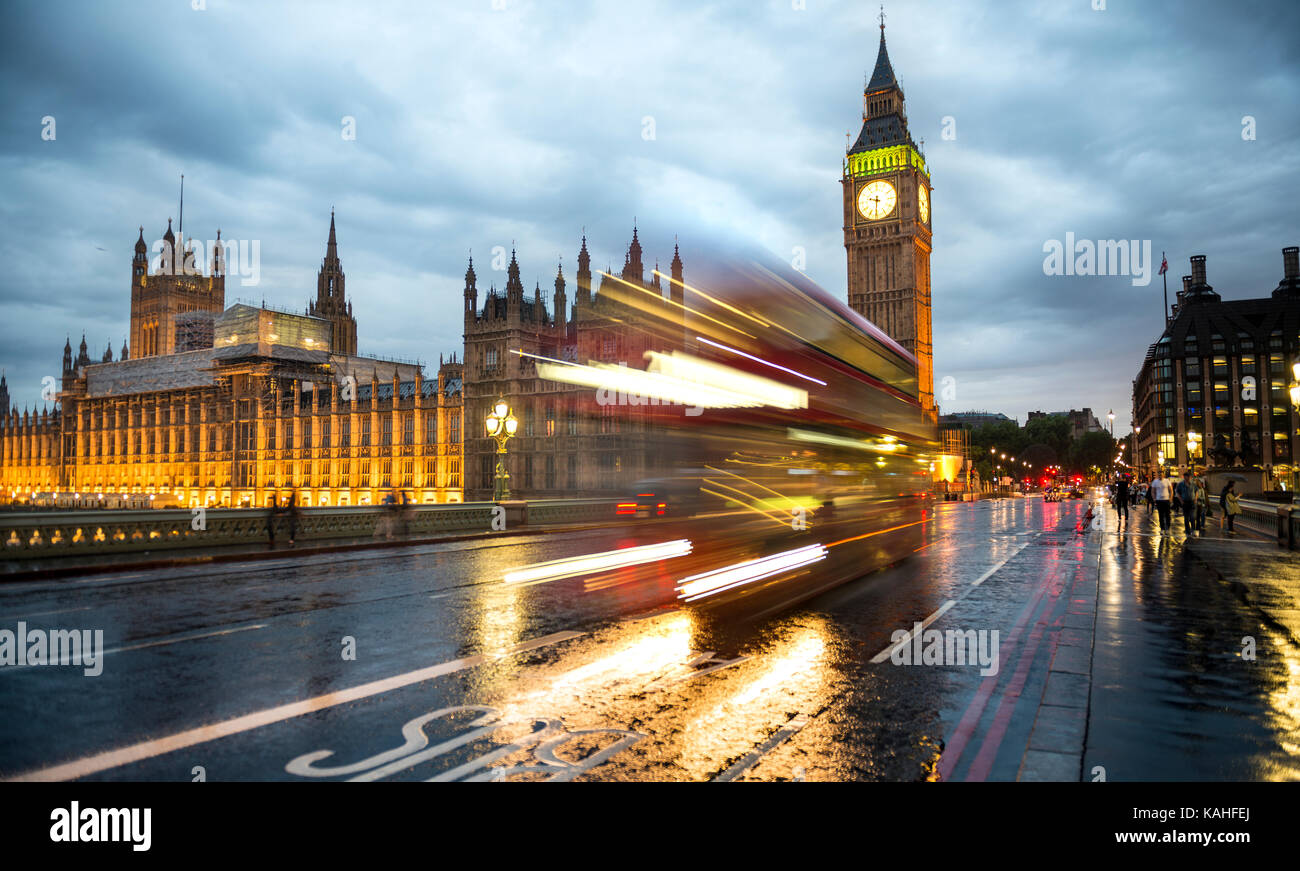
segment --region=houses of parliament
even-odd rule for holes
[[[510,490],[525,499],[618,493],[656,467],[652,422],[638,407],[599,405],[589,389],[539,378],[536,360],[617,362],[642,360],[651,336],[605,283],[682,308],[683,262],[675,245],[667,274],[650,265],[634,225],[621,272],[608,269],[595,285],[585,233],[578,252],[572,297],[562,265],[557,265],[552,292],[526,291],[513,249],[502,286],[482,292],[471,256],[463,286],[463,356],[449,355],[428,378],[420,365],[357,355],[357,334],[332,215],[315,298],[304,313],[238,304],[226,308],[222,246],[215,245],[206,270],[172,268],[168,253],[179,249],[169,220],[159,267],[151,271],[142,227],[131,260],[130,338],[115,361],[111,346],[94,362],[83,338],[76,357],[67,343],[55,410],[0,412],[0,494],[17,500],[34,494],[147,495],[154,505],[267,506],[295,497],[299,505],[374,505],[396,490],[419,504],[489,499],[493,496],[497,447],[482,425],[496,399],[506,399],[520,423],[506,458]],[[930,177],[924,156],[908,132],[903,93],[888,57],[882,20],[877,61],[863,92],[862,131],[846,152],[842,169],[843,235],[848,267],[847,303],[917,357],[921,408],[934,416],[929,257],[931,249]],[[10,409],[8,389],[0,375],[0,409]]]
[[[606,278],[664,294],[657,262],[649,277],[635,227],[620,276],[605,273],[594,288],[590,254],[583,236],[571,306],[562,267],[557,267],[552,297],[544,301],[538,284],[528,299],[513,251],[503,286],[480,295],[472,257],[464,278],[464,360],[453,354],[428,378],[420,365],[356,355],[357,332],[332,215],[315,298],[304,313],[239,303],[226,308],[221,246],[215,246],[206,270],[172,270],[165,255],[151,272],[142,228],[131,259],[130,345],[92,361],[84,337],[76,356],[66,343],[56,408],[36,413],[14,409],[0,419],[0,487],[12,501],[61,495],[58,504],[129,504],[260,507],[296,500],[300,506],[376,505],[395,491],[420,504],[492,498],[496,447],[473,422],[483,420],[498,397],[508,400],[521,424],[508,456],[513,491],[529,498],[616,491],[644,473],[648,460],[647,427],[635,408],[599,407],[583,389],[539,379],[531,354],[567,359],[639,360],[651,338],[629,326],[635,318],[600,289]],[[670,268],[675,290],[661,299],[681,302],[682,262],[675,248]],[[179,250],[169,221],[162,251]],[[0,379],[0,408],[9,408],[8,387]]]
[[[114,362],[111,347],[93,362],[83,336],[77,356],[65,344],[56,409],[37,413],[9,411],[0,429],[0,486],[11,499],[62,492],[65,505],[75,496],[86,504],[140,503],[145,495],[151,505],[252,507],[279,504],[293,498],[301,505],[374,505],[396,489],[418,502],[454,502],[463,500],[462,366],[455,358],[441,363],[435,378],[426,378],[421,365],[357,356],[357,324],[346,296],[333,215],[315,295],[305,314],[242,304],[225,307],[223,248],[215,245],[207,270],[171,268],[173,250],[190,258],[189,245],[179,246],[169,220],[159,266],[151,272],[142,227],[131,260],[130,341]],[[9,408],[8,385],[0,383],[0,408]]]

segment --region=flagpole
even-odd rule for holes
[[[1169,324],[1169,311],[1167,295],[1167,268],[1165,268],[1166,259],[1165,252],[1162,250],[1162,269],[1161,273],[1164,289],[1164,306],[1163,313],[1167,328]]]

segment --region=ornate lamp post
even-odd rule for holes
[[[1189,470],[1195,473],[1195,460],[1201,440],[1202,436],[1193,430],[1189,430],[1187,435],[1188,463]]]
[[[494,501],[500,502],[510,499],[509,476],[504,464],[507,451],[506,444],[517,430],[518,422],[507,403],[500,397],[485,420],[486,434],[495,440],[497,445],[497,461],[494,480]]]

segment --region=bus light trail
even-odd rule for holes
[[[688,603],[778,574],[812,564],[826,558],[828,552],[824,546],[817,544],[745,562],[685,578],[678,585],[678,597]]]
[[[505,584],[536,584],[613,569],[638,565],[689,554],[692,550],[692,543],[688,540],[676,540],[657,544],[632,547],[538,563],[509,570],[504,577]]]

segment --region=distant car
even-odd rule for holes
[[[1068,498],[1073,499],[1080,499],[1084,498],[1084,492],[1077,486],[1071,488],[1068,494]]]
[[[691,516],[699,511],[701,498],[698,483],[685,479],[644,479],[633,486],[634,495],[616,504],[616,516],[652,517],[671,516]]]
[[[1060,489],[1055,487],[1051,487],[1046,490],[1043,497],[1045,502],[1058,502],[1062,501],[1062,493]]]

